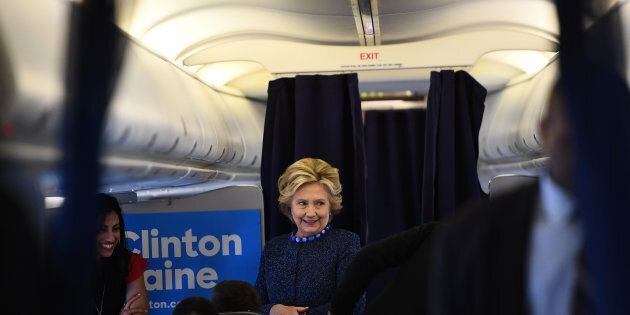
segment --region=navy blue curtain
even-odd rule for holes
[[[458,205],[470,200],[480,199],[484,196],[478,181],[477,169],[478,147],[478,135],[483,114],[486,89],[467,73],[463,71],[446,70],[431,73],[430,89],[428,95],[424,166],[422,193],[422,222],[428,222],[442,219],[453,213]]]
[[[62,188],[65,198],[63,209],[58,209],[46,232],[47,236],[47,290],[44,296],[36,297],[44,299],[49,314],[89,314],[93,312],[92,305],[89,305],[91,288],[91,268],[94,257],[94,244],[96,213],[95,195],[97,190],[99,174],[98,169],[100,141],[104,115],[114,88],[124,51],[124,40],[114,23],[114,1],[83,1],[81,4],[72,4],[67,61],[65,99],[63,115],[61,172],[62,176]]]
[[[365,214],[365,152],[357,74],[345,74],[328,76],[318,75],[279,79],[269,82],[261,165],[261,183],[263,190],[265,214],[265,230],[266,240],[290,231],[292,227],[290,221],[279,212],[277,181],[279,177],[290,164],[301,158],[310,157],[323,159],[340,170],[340,177],[343,187],[343,212],[332,220],[334,226],[352,231],[362,236]]]
[[[615,9],[597,23],[606,23],[596,25],[585,33],[582,28],[582,15],[587,1],[557,0],[557,4],[561,33],[561,65],[562,85],[568,97],[569,109],[575,131],[575,154],[577,158],[575,185],[577,200],[581,210],[582,223],[585,230],[585,244],[587,263],[589,267],[596,314],[627,314],[630,309],[630,253],[629,249],[630,239],[630,196],[627,183],[630,174],[630,93],[618,61],[626,58],[619,42],[621,26],[612,14],[617,14]]]
[[[421,213],[423,164],[426,111],[422,109],[407,110],[365,111],[365,126],[367,173],[367,225],[368,229],[367,242],[370,243],[423,223]]]
[[[367,174],[366,182],[367,186],[367,243],[373,242],[423,223],[421,213],[422,187],[426,110],[422,109],[407,110],[365,111],[365,127]],[[380,292],[395,275],[397,268],[393,268],[376,276],[371,282],[367,292],[367,299],[368,303]]]

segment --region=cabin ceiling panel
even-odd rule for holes
[[[475,65],[467,71],[489,91],[493,91],[504,87],[514,78],[524,74],[525,73],[516,67],[505,63],[483,58],[476,62]]]
[[[200,48],[211,47],[216,43],[245,40],[253,38],[285,38],[293,41],[345,45],[350,45],[358,43],[354,21],[348,17],[338,16],[318,16],[263,9],[252,9],[248,7],[224,7],[211,9],[194,11],[163,22],[141,34],[133,34],[141,41],[159,54],[171,60],[179,59]]]
[[[545,52],[556,52],[558,27],[553,0],[439,0],[409,1],[405,0],[367,1],[373,6],[374,26],[378,25],[380,46],[360,46],[361,30],[357,28],[351,0],[272,0],[268,1],[248,0],[188,0],[180,1],[158,0],[137,0],[120,2],[119,26],[145,46],[212,87],[264,100],[268,81],[278,76],[290,76],[296,74],[354,72],[364,73],[359,78],[369,81],[369,87],[376,87],[379,83],[427,80],[429,71],[447,68],[473,70],[478,81],[488,83],[491,90],[504,86],[516,75],[522,77],[523,73],[518,71],[522,66],[509,60],[482,60],[482,56],[494,51],[515,50],[539,50]],[[379,53],[378,60],[361,60],[361,53]],[[261,65],[252,68],[248,63]]]
[[[214,41],[239,40],[246,38],[288,38],[297,41],[343,45],[354,45],[358,43],[354,21],[349,1],[325,1],[321,2],[305,1],[273,1],[269,2],[245,1],[183,1],[180,7],[180,1],[151,1],[151,6],[142,1],[137,1],[135,7],[125,9],[133,13],[120,14],[118,23],[124,30],[154,51],[170,60],[174,60],[201,46],[212,45]]]
[[[453,5],[464,2],[468,1],[470,0],[427,0],[419,1],[397,0],[378,0],[378,10],[380,14],[384,14],[388,15],[395,14],[401,14],[418,11],[434,10],[439,8]]]
[[[378,0],[378,9],[381,14],[394,14],[405,13],[415,11],[423,11],[459,5],[473,2],[477,3],[486,2],[492,2],[497,0],[476,0],[478,1],[470,0],[424,0],[420,1],[398,0]],[[501,0],[501,2],[510,2],[508,3],[525,2],[529,3],[536,2],[546,2],[553,3],[555,0]]]
[[[117,0],[118,16],[118,24],[124,29],[133,34],[140,34],[145,32],[154,25],[159,23],[164,20],[193,11],[230,6],[237,6],[277,10],[281,11],[314,15],[334,15],[338,16],[345,15],[352,17],[352,10],[350,1],[330,0],[319,0],[315,1],[309,0],[268,0],[264,1],[256,0],[179,0],[175,1],[171,0]]]
[[[447,67],[470,66],[485,53],[498,50],[524,50],[531,49],[545,51],[556,51],[556,43],[530,34],[512,31],[478,31],[410,43],[369,47],[353,46],[328,46],[298,43],[290,41],[257,39],[227,43],[202,50],[185,59],[183,63],[188,66],[226,61],[250,60],[258,62],[275,74],[287,73],[352,71],[374,69],[434,68]],[[254,56],[251,51],[257,51]]]
[[[386,13],[379,11],[382,44],[387,44],[414,41],[442,36],[454,33],[460,33],[482,29],[518,29],[524,32],[531,32],[554,40],[558,33],[558,24],[554,4],[547,1],[538,0],[518,1],[498,0],[500,1],[452,1],[453,5],[439,6],[434,9],[416,10],[412,4],[408,10],[401,9]]]
[[[251,73],[238,77],[227,83],[227,86],[238,90],[244,94],[253,98],[261,100],[265,100],[267,97],[267,83],[272,80],[277,78],[266,70],[261,70],[256,72]]]

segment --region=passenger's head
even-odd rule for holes
[[[121,248],[127,249],[126,239],[124,238],[125,232],[125,228],[121,209],[117,201],[114,197],[104,194],[97,194],[96,198],[97,204],[97,228],[95,244],[98,255],[105,258],[110,257],[115,253],[120,251]]]
[[[177,304],[172,313],[172,315],[216,315],[217,313],[216,309],[212,303],[206,298],[199,296],[195,296],[193,297],[189,297],[182,300]]]
[[[279,198],[280,211],[296,225],[298,230],[296,234],[301,237],[311,236],[322,231],[331,220],[333,216],[339,213],[342,207],[341,185],[338,170],[321,159],[304,158],[291,164],[278,180]]]
[[[262,306],[260,298],[256,289],[254,286],[246,282],[238,280],[225,280],[220,282],[214,287],[211,300],[218,312],[222,313],[231,312],[254,312],[258,313],[262,311]]]
[[[574,148],[574,138],[568,110],[567,99],[562,84],[559,80],[552,89],[548,102],[548,106],[540,127],[543,143],[544,151],[549,157],[549,172],[551,177],[560,185],[569,191],[572,191],[573,179],[573,173],[575,165]]]

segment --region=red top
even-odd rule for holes
[[[148,261],[136,253],[132,253],[129,263],[129,272],[125,280],[126,283],[130,283],[139,278],[143,273],[146,268],[149,264]]]

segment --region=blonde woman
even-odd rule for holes
[[[279,196],[279,209],[294,224],[295,229],[292,233],[278,236],[267,243],[262,253],[256,286],[262,299],[264,315],[291,315],[306,314],[310,315],[327,314],[333,294],[347,267],[361,247],[358,235],[345,230],[332,228],[330,224],[334,216],[340,213],[342,208],[341,186],[338,169],[320,159],[304,158],[290,165],[278,180]],[[355,313],[362,313],[365,305],[364,297],[355,306]]]

